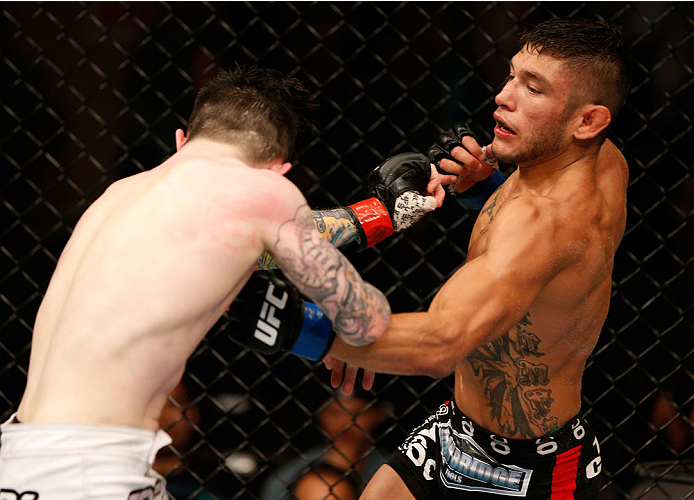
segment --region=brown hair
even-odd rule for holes
[[[545,53],[550,56],[562,60],[576,80],[580,85],[574,87],[581,89],[580,99],[588,100],[592,103],[606,106],[614,118],[626,100],[631,82],[632,66],[628,40],[621,27],[603,22],[583,19],[550,19],[522,32],[520,36],[521,46],[540,54]]]
[[[275,70],[260,68],[256,66],[244,67],[238,66],[233,69],[220,72],[201,89],[196,98],[188,124],[188,139],[202,137],[234,145],[241,150],[249,164],[258,165],[275,159],[286,160],[292,152],[298,133],[308,124],[306,113],[311,106],[311,96],[299,81]]]

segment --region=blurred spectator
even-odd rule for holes
[[[262,487],[260,500],[287,500],[291,499],[304,500],[356,500],[371,477],[388,457],[387,453],[373,447],[377,431],[389,415],[386,404],[373,403],[371,396],[355,391],[355,395],[347,396],[340,392],[336,393],[334,399],[317,414],[316,419],[322,433],[330,442],[329,446],[316,446],[289,462],[273,473]]]
[[[159,421],[160,426],[172,439],[172,444],[160,450],[152,468],[167,479],[167,491],[176,499],[203,500],[220,500],[225,497],[218,494],[211,494],[208,487],[204,491],[201,482],[196,479],[191,458],[191,447],[199,438],[200,413],[183,379],[179,384],[170,394],[161,414]]]
[[[672,389],[667,389],[660,392],[653,406],[650,420],[656,431],[663,434],[669,452],[673,454],[672,458],[694,457],[694,393],[692,389],[692,383],[691,378],[688,384],[683,380]]]

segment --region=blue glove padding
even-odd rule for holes
[[[500,186],[504,183],[506,179],[501,171],[497,170],[490,176],[486,179],[475,184],[464,192],[455,194],[456,198],[463,204],[469,208],[477,211],[481,210],[488,199],[497,189]]]
[[[305,302],[304,306],[303,323],[297,339],[290,351],[293,354],[314,361],[320,360],[326,355],[332,344],[335,335],[332,330],[332,323],[325,313],[315,304],[310,302]]]

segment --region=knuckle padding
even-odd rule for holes
[[[289,283],[283,280],[271,272],[256,271],[251,276],[248,281],[231,304],[227,313],[232,341],[237,342],[241,339],[235,337],[242,332],[247,332],[243,345],[266,354],[275,354],[294,341],[298,333],[301,317],[296,311],[298,302],[300,298],[299,292]],[[275,287],[273,295],[278,297],[287,292],[286,308],[274,311],[281,323],[282,338],[272,345],[265,344],[257,340],[250,334],[255,328],[256,321],[261,317],[263,305],[271,283]]]
[[[428,156],[431,162],[439,169],[441,159],[449,159],[459,164],[463,164],[451,156],[451,151],[456,147],[461,145],[462,139],[466,136],[470,136],[475,137],[470,128],[462,122],[456,124],[451,128],[440,134],[437,141],[428,149]]]
[[[371,172],[367,178],[367,186],[369,193],[376,196],[384,202],[390,214],[393,214],[394,209],[397,198],[403,193],[409,191],[423,192],[428,184],[430,176],[429,160],[426,155],[412,152],[399,154],[389,158]]]

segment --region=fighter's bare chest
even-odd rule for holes
[[[473,259],[485,253],[487,249],[488,233],[494,221],[494,219],[502,203],[500,192],[496,192],[480,213],[472,229],[468,250],[467,261]]]

